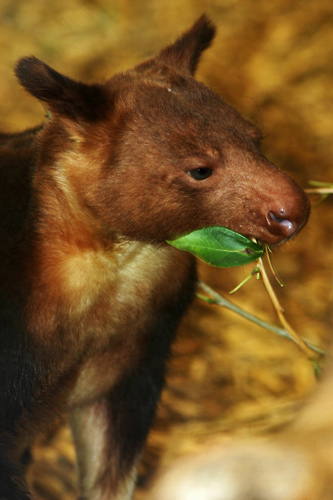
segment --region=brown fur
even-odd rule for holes
[[[82,498],[101,500],[110,497],[121,500],[129,499],[134,486],[136,464],[152,421],[164,378],[165,365],[176,328],[194,295],[195,279],[194,258],[167,245],[165,240],[207,226],[225,226],[270,244],[278,244],[294,235],[306,223],[310,204],[297,184],[267,161],[259,150],[260,132],[217,95],[192,77],[201,53],[209,44],[216,30],[203,16],[188,32],[154,58],[101,84],[88,85],[71,80],[34,58],[23,58],[15,70],[22,85],[46,106],[51,116],[42,127],[22,134],[1,137],[3,191],[0,252],[2,257],[0,297],[1,301],[3,388],[0,396],[3,407],[0,447],[6,449],[0,461],[7,479],[0,483],[0,498],[27,499],[26,494],[14,485],[20,470],[9,458],[17,458],[53,412],[68,411],[78,452]],[[211,176],[199,181],[192,176],[198,172],[211,172]]]

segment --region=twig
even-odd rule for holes
[[[307,194],[333,194],[333,189],[332,187],[330,188],[308,188],[304,190]]]
[[[309,348],[305,341],[296,333],[290,325],[285,317],[284,312],[275,293],[268,277],[264,266],[261,258],[259,258],[257,262],[257,267],[275,310],[282,325],[289,335],[298,346],[301,350],[306,356],[311,358],[313,356],[313,352],[311,348]]]
[[[269,330],[298,344],[294,337],[285,329],[280,328],[262,320],[234,304],[220,295],[206,284],[199,280],[198,284],[206,293],[210,295],[213,299],[207,297],[200,294],[197,294],[198,297],[204,300],[209,303],[218,305],[234,312],[246,319],[256,324],[261,327]],[[301,339],[307,347],[306,356],[310,355],[308,349],[320,355],[325,355],[325,352],[307,340]],[[311,357],[313,357],[313,353],[311,353]]]
[[[305,192],[309,194],[315,194],[328,195],[333,194],[333,184],[330,182],[325,182],[312,180],[308,182],[311,186],[315,186],[313,188],[309,188],[305,189]]]

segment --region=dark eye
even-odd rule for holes
[[[207,167],[198,167],[200,168],[193,169],[188,172],[189,175],[196,180],[201,181],[199,180],[204,180],[206,179],[213,173],[211,169]]]

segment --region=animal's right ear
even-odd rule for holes
[[[103,86],[96,84],[90,85],[75,81],[59,73],[41,61],[34,57],[25,57],[18,61],[15,72],[18,78],[23,87],[35,97],[44,103],[45,106],[50,112],[76,120],[94,121],[103,118],[106,111],[108,101]]]
[[[162,50],[156,59],[164,62],[174,67],[178,70],[186,74],[194,75],[196,69],[202,52],[209,47],[215,35],[216,29],[212,22],[208,19],[206,15],[202,15],[187,32],[186,32],[173,44]]]

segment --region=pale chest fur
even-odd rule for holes
[[[191,259],[186,255],[168,246],[159,248],[139,243],[126,243],[117,244],[111,251],[89,249],[84,250],[56,251],[44,261],[30,304],[33,318],[35,307],[39,308],[39,325],[35,321],[32,328],[37,336],[42,336],[44,344],[50,344],[51,350],[56,343],[56,338],[61,335],[66,358],[71,356],[75,360],[68,398],[68,403],[70,407],[87,402],[106,392],[125,373],[137,364],[145,347],[147,332],[150,332],[156,313],[170,297],[177,296],[189,272]],[[71,364],[71,359],[64,359],[63,363]]]

